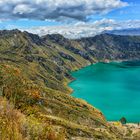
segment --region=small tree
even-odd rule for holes
[[[120,121],[122,124],[126,124],[127,122],[126,118],[124,117],[123,116],[120,120]]]

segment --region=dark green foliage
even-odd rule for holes
[[[127,119],[124,117],[123,116],[120,120],[120,121],[122,124],[126,124],[127,123]]]

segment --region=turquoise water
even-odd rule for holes
[[[107,64],[103,63],[99,63],[87,67],[75,72],[72,72],[73,77],[77,79],[69,84],[69,85],[74,91],[72,95],[73,96],[77,98],[81,98],[85,100],[89,103],[91,104],[102,111],[108,121],[116,121],[123,117],[125,117],[126,118],[128,122],[140,122],[140,64],[139,60],[134,62],[110,63]]]

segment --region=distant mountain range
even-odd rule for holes
[[[132,28],[128,29],[116,30],[109,31],[105,31],[101,33],[108,33],[118,35],[129,35],[133,36],[131,35],[139,36],[140,34],[140,28]]]

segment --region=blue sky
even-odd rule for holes
[[[122,2],[127,2],[128,4],[128,6],[120,7],[112,9],[111,12],[107,12],[106,14],[98,13],[94,14],[94,12],[86,16],[90,20],[86,21],[91,23],[97,20],[100,20],[104,18],[118,20],[140,20],[140,0],[122,0]],[[73,19],[69,21],[66,20],[58,21],[52,18],[53,19],[49,19],[49,22],[46,18],[46,20],[38,19],[29,19],[27,16],[25,20],[24,17],[20,16],[21,17],[16,19],[9,18],[11,19],[2,20],[0,23],[0,27],[1,29],[10,28],[14,28],[19,27],[24,28],[28,28],[36,26],[52,26],[68,24],[72,24],[80,21]],[[3,16],[5,19],[7,15],[5,13],[5,17],[2,14],[2,18]],[[11,12],[13,11],[9,11],[7,12]],[[7,2],[6,4],[8,5]]]
[[[9,0],[0,0],[0,29],[15,29],[25,30],[37,34],[41,35],[57,33],[61,34],[67,37],[75,38],[80,36],[81,37],[92,36],[100,33],[105,30],[112,30],[130,28],[140,28],[140,0],[69,0],[71,1],[65,0]]]
[[[138,19],[139,21],[140,17],[140,0],[122,0],[128,3],[130,5],[125,7],[124,7],[120,9],[117,9],[106,15],[107,18],[110,18],[120,20],[131,20],[129,19],[133,20],[137,20]]]

